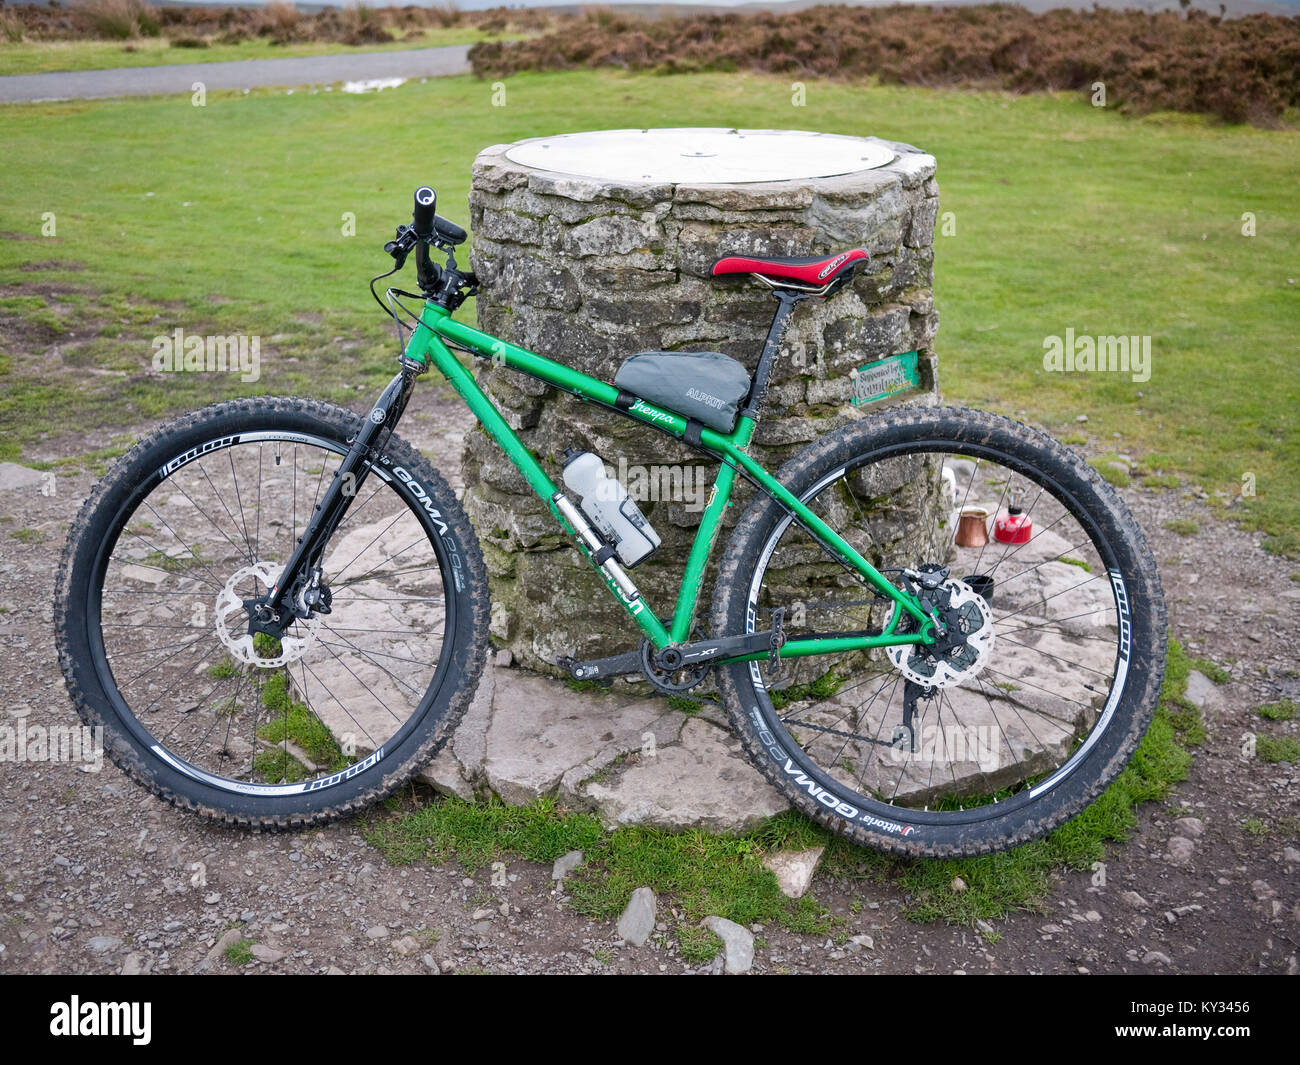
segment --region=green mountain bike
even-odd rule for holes
[[[666,693],[712,681],[750,759],[796,808],[852,840],[917,856],[980,854],[1030,840],[1078,813],[1122,770],[1150,720],[1163,676],[1166,618],[1156,566],[1138,526],[1109,485],[1072,453],[1032,428],[979,411],[907,405],[864,417],[813,442],[773,476],[748,453],[786,324],[802,300],[832,298],[867,258],[860,248],[824,259],[721,259],[713,273],[751,275],[776,301],[772,326],[753,373],[721,353],[639,353],[609,384],[454,320],[453,313],[478,284],[454,259],[466,231],[436,214],[433,189],[418,189],[412,218],[385,247],[397,264],[370,287],[399,324],[402,295],[424,300],[409,320],[398,371],[365,416],[306,398],[241,398],[183,416],[150,433],[118,461],[79,511],[59,568],[55,617],[61,666],[80,717],[104,730],[107,753],[133,778],[170,803],[228,823],[265,827],[309,826],[356,811],[395,790],[439,751],[472,700],[488,651],[489,585],[476,535],[449,484],[395,432],[417,379],[432,366],[442,373],[623,606],[640,642],[603,660],[557,662],[581,680],[635,674]],[[571,455],[558,484],[507,423],[453,350],[494,361],[672,437],[719,464],[671,616],[644,600],[628,570],[659,542],[649,522],[592,455]],[[696,601],[738,477],[755,488],[721,555],[707,619]],[[374,290],[415,254],[419,294]]]

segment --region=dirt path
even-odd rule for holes
[[[193,92],[196,81],[210,90],[237,89],[284,85],[293,86],[394,78],[405,79],[469,73],[468,44],[435,47],[394,51],[351,53],[295,58],[250,60],[6,76],[0,77],[0,103],[102,98]]]
[[[492,887],[487,870],[470,879],[458,865],[390,868],[350,822],[298,835],[256,835],[220,829],[173,810],[136,788],[110,763],[96,775],[69,764],[2,761],[0,765],[0,847],[6,855],[0,892],[0,972],[231,972],[221,937],[237,921],[259,950],[242,968],[297,972],[610,972],[699,972],[670,947],[621,948],[613,925],[588,921],[553,895],[550,868],[511,861],[506,887]],[[1260,551],[1256,538],[1214,521],[1193,493],[1132,488],[1124,492],[1152,537],[1164,574],[1174,632],[1193,652],[1232,666],[1232,679],[1206,698],[1207,739],[1188,779],[1165,804],[1146,804],[1133,840],[1110,850],[1102,886],[1091,872],[1063,875],[1040,913],[1015,914],[982,936],[977,928],[912,924],[901,915],[907,900],[891,885],[843,886],[819,876],[812,891],[847,921],[849,935],[870,934],[875,946],[851,954],[825,939],[765,929],[755,972],[1296,972],[1300,935],[1299,768],[1241,757],[1242,735],[1258,731],[1295,736],[1298,723],[1261,722],[1254,706],[1300,692],[1295,670],[1297,567]],[[93,477],[59,475],[53,497],[32,488],[0,493],[0,706],[32,725],[71,724],[74,718],[53,653],[50,591],[64,534]],[[416,396],[408,431],[438,463],[454,445],[432,389]],[[1161,528],[1171,518],[1194,518],[1203,531],[1186,539]]]

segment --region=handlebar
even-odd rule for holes
[[[423,241],[429,240],[433,235],[436,217],[435,209],[436,205],[436,195],[435,190],[427,186],[423,186],[415,190],[412,220],[412,227],[417,238]]]
[[[423,241],[428,241],[435,238],[443,243],[457,245],[467,240],[467,233],[462,227],[435,213],[436,205],[436,193],[431,187],[423,186],[415,190],[412,225],[416,237]]]
[[[429,185],[415,189],[411,224],[398,227],[395,239],[385,244],[385,251],[394,257],[397,269],[401,269],[410,253],[414,250],[420,289],[427,296],[452,310],[477,290],[477,279],[472,272],[463,272],[456,265],[453,248],[467,240],[467,233],[462,227],[436,214],[437,193]],[[430,247],[442,248],[447,254],[447,265],[441,269],[430,261]]]

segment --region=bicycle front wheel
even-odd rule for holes
[[[1075,455],[1036,430],[988,413],[948,408],[900,408],[830,433],[789,462],[780,481],[894,584],[916,586],[919,573],[934,585],[922,601],[947,633],[938,643],[736,664],[720,669],[719,686],[731,720],[755,764],[804,812],[850,839],[887,851],[926,856],[977,855],[1026,842],[1077,814],[1119,774],[1150,722],[1165,668],[1165,610],[1156,566],[1139,527],[1110,486]],[[713,633],[757,632],[771,626],[778,610],[790,638],[881,632],[894,620],[900,633],[914,627],[889,598],[879,595],[772,499],[760,495],[740,520],[721,563],[713,610]]]
[[[250,628],[250,606],[275,583],[362,423],[352,412],[310,400],[265,398],[224,403],[169,423],[130,449],[88,499],[73,525],[59,571],[55,615],[60,661],[71,696],[86,724],[103,727],[106,753],[132,777],[172,804],[230,823],[279,828],[319,823],[359,809],[391,792],[432,757],[467,708],[484,665],[489,610],[486,574],[474,533],[449,486],[410,446],[393,436],[365,479],[322,555],[321,608],[296,618],[276,637]]]

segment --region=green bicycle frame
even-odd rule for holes
[[[739,470],[743,471],[793,515],[828,549],[881,595],[899,605],[879,635],[792,637],[780,649],[781,656],[796,657],[933,641],[933,621],[908,591],[896,587],[746,452],[756,424],[754,418],[742,415],[731,435],[700,427],[699,445],[721,463],[692,545],[673,616],[667,629],[639,593],[629,598],[603,570],[596,568],[621,604],[656,649],[689,642],[701,584]],[[582,400],[596,403],[681,439],[688,431],[688,419],[637,398],[630,406],[619,406],[620,391],[613,385],[456,321],[445,307],[429,300],[405,350],[405,359],[427,368],[431,363],[442,373],[594,567],[593,553],[556,504],[560,491],[469,372],[454,355],[446,342],[543,381]],[[914,634],[894,631],[905,613],[918,623]],[[726,656],[721,661],[743,661],[767,656],[757,653]]]

